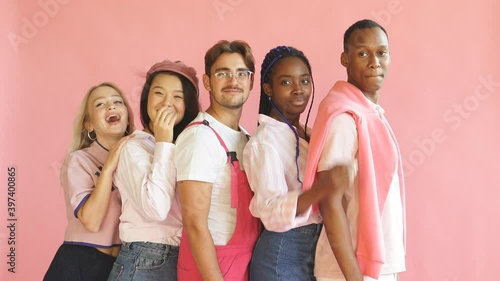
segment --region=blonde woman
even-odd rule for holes
[[[133,130],[133,115],[127,102],[120,89],[111,83],[105,82],[90,88],[83,101],[75,122],[71,149],[62,165],[60,178],[64,191],[67,209],[68,224],[66,228],[64,241],[58,250],[44,278],[47,281],[69,280],[76,281],[93,280],[91,281],[106,280],[119,250],[121,243],[118,236],[118,225],[121,206],[119,194],[112,184],[112,176],[117,165],[119,153],[127,138],[123,137]]]

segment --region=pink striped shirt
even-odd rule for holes
[[[259,126],[254,134],[245,147],[243,157],[243,164],[250,186],[254,193],[250,206],[250,210],[253,216],[260,218],[267,230],[278,232],[282,232],[308,224],[322,222],[318,213],[311,215],[309,211],[296,217],[296,212],[298,196],[302,193],[302,185],[297,179],[297,170],[295,160],[296,140],[294,134],[286,124],[264,115],[259,114]],[[299,155],[298,159],[299,171],[299,177],[302,182],[308,148],[308,143],[303,139],[299,139]]]

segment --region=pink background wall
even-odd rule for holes
[[[335,80],[345,79],[345,71],[339,63],[343,33],[349,25],[362,18],[375,19],[385,26],[389,34],[393,63],[382,94],[381,103],[399,139],[406,170],[408,235],[407,270],[401,277],[406,281],[449,281],[498,280],[499,251],[500,184],[493,176],[498,173],[500,104],[499,5],[497,0],[481,0],[465,4],[461,1],[399,0],[365,1],[301,1],[237,0],[193,1],[97,1],[51,0],[29,1],[3,0],[0,4],[1,135],[0,242],[0,280],[40,280],[62,240],[66,223],[63,193],[58,180],[58,170],[70,140],[73,119],[84,94],[90,86],[104,80],[114,81],[123,89],[137,114],[142,75],[153,63],[164,58],[182,59],[202,73],[204,52],[219,39],[245,39],[253,48],[259,70],[265,52],[278,44],[292,45],[304,51],[311,61],[316,85],[316,100],[323,98]],[[9,235],[7,216],[7,169],[10,165],[17,168],[16,211],[16,274],[8,273]],[[257,83],[244,110],[242,122],[251,132],[255,129],[259,92]],[[208,94],[202,91],[201,99],[204,109],[208,103]],[[312,109],[315,117],[317,102]]]

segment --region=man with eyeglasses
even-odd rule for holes
[[[260,232],[260,222],[249,213],[249,205],[252,195],[245,174],[239,161],[242,157],[244,147],[248,139],[247,133],[239,124],[243,106],[246,101],[253,86],[254,60],[249,44],[242,41],[228,41],[222,40],[208,50],[205,56],[205,73],[202,78],[205,88],[210,94],[210,105],[206,111],[199,114],[178,138],[176,144],[175,164],[177,169],[178,193],[182,211],[184,229],[181,240],[178,267],[178,280],[226,280],[242,281],[248,279],[248,267],[254,246]]]

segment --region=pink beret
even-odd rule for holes
[[[166,71],[170,71],[181,75],[188,79],[192,83],[195,88],[198,96],[199,95],[198,80],[196,70],[192,67],[185,64],[181,61],[177,61],[173,62],[168,59],[164,60],[164,61],[156,63],[151,67],[147,73],[147,77],[157,72]]]

